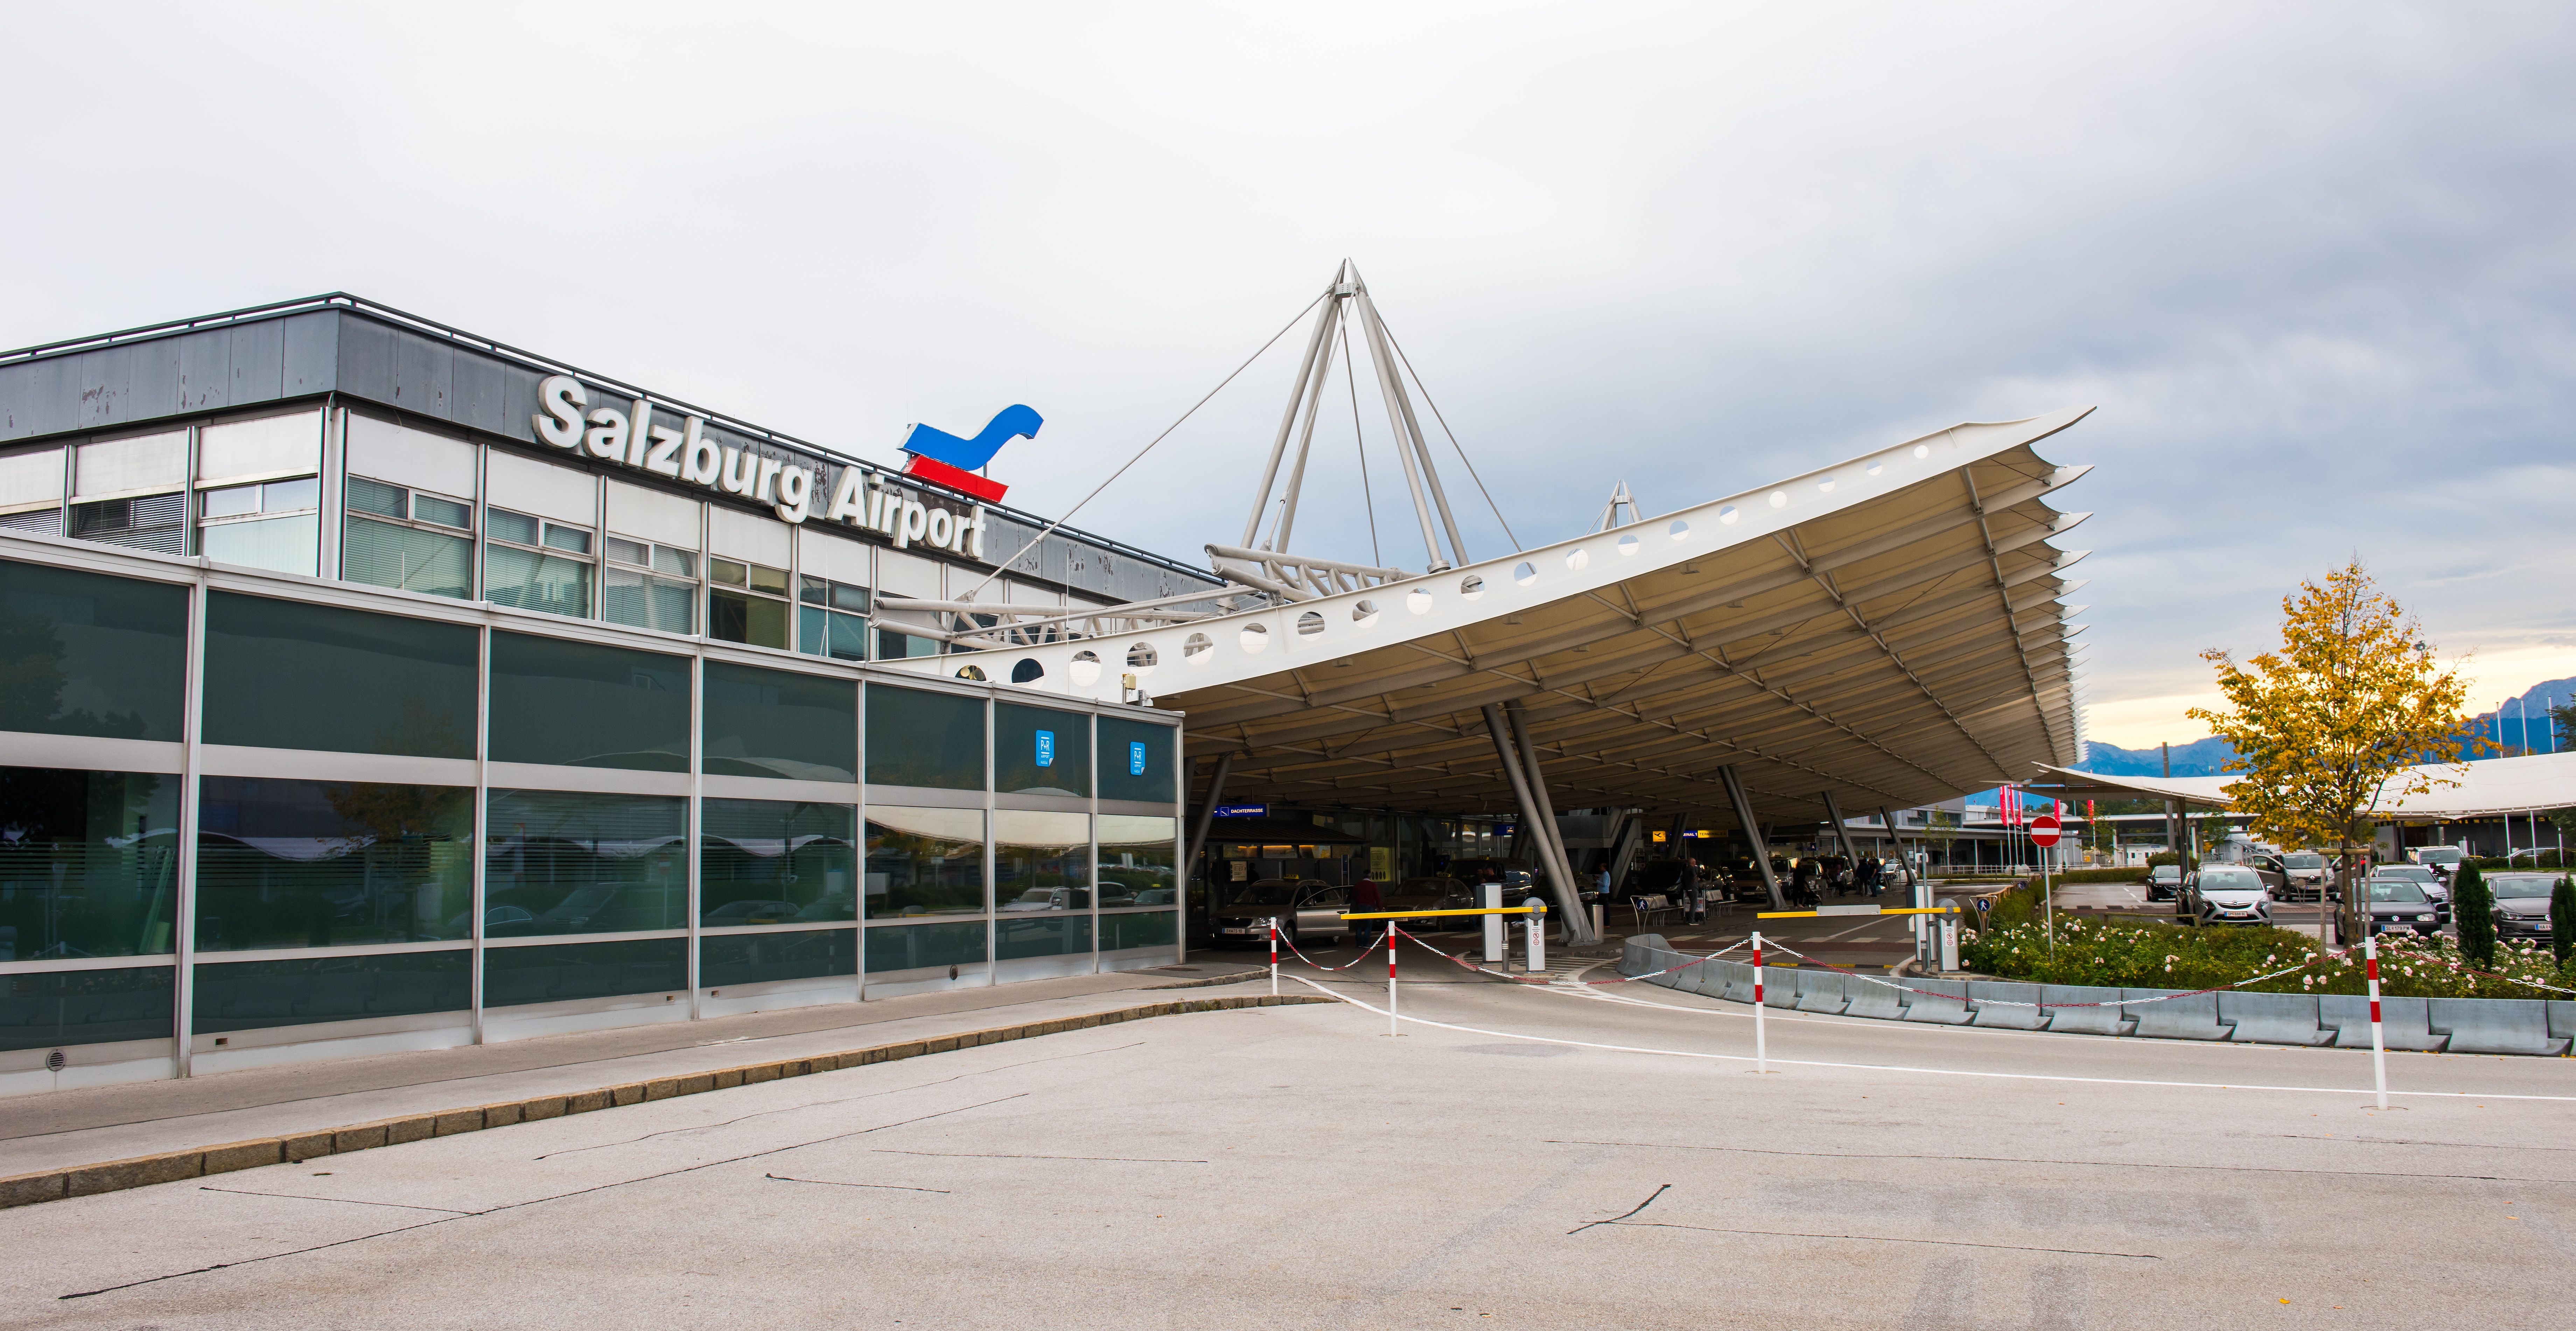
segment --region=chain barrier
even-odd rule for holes
[[[1456,954],[1447,953],[1428,941],[1398,929],[1404,938],[1466,969],[1517,983],[1532,984],[1556,983],[1554,977],[1534,977],[1493,970]],[[1587,985],[1607,985],[1645,980],[1668,973],[1680,971],[1720,957],[1746,945],[1746,940],[1739,940],[1716,953],[1694,958],[1681,964],[1634,976],[1621,976],[1603,980],[1589,980],[1578,982]]]
[[[1278,934],[1278,941],[1291,953],[1315,969],[1328,973],[1348,969],[1367,960],[1373,948],[1363,947],[1353,961],[1340,966],[1326,966],[1303,953],[1297,946],[1293,936],[1283,931]]]

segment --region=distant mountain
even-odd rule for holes
[[[2479,732],[2489,740],[2516,751],[2550,752],[2566,745],[2555,735],[2546,709],[2552,704],[2563,705],[2576,700],[2576,679],[2559,679],[2536,684],[2517,699],[2508,698],[2494,710],[2478,714]]]
[[[2085,760],[2073,765],[2074,769],[2098,774],[2157,777],[2165,774],[2162,754],[2157,748],[2130,749],[2091,740]],[[2224,740],[2214,736],[2171,747],[2172,776],[2222,776],[2224,764],[2236,758],[2236,751]]]

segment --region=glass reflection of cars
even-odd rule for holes
[[[1089,909],[1090,904],[1089,889],[1072,887],[1028,888],[997,908],[1002,912],[1056,911]]]
[[[702,920],[703,926],[720,927],[778,924],[797,920],[801,909],[796,903],[782,900],[736,900],[704,913]]]

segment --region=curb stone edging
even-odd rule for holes
[[[546,1095],[465,1108],[400,1116],[339,1128],[307,1131],[0,1178],[0,1209],[98,1194],[374,1148],[747,1085],[1169,1015],[1257,1007],[1333,1003],[1336,999],[1311,995],[1256,995],[1166,1002],[817,1055],[629,1083],[582,1092]]]

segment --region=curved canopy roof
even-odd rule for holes
[[[1831,792],[1847,812],[1944,800],[2076,758],[2080,739],[2064,569],[2082,556],[2050,544],[2086,515],[2060,513],[2047,498],[2088,470],[2045,461],[2034,445],[2084,417],[2086,408],[2007,423],[1963,424],[1755,491],[1466,567],[1365,585],[1317,579],[1290,589],[1297,600],[1178,624],[1135,620],[1132,633],[917,659],[890,667],[1028,681],[1029,688],[1114,701],[1128,673],[1163,707],[1186,711],[1189,754],[1237,753],[1224,798],[1389,806],[1418,812],[1506,812],[1515,806],[1480,709],[1516,699],[1526,707],[1555,807],[1634,806],[1661,811],[1726,809],[1719,768],[1733,764],[1765,821],[1823,816],[1820,796]]]

